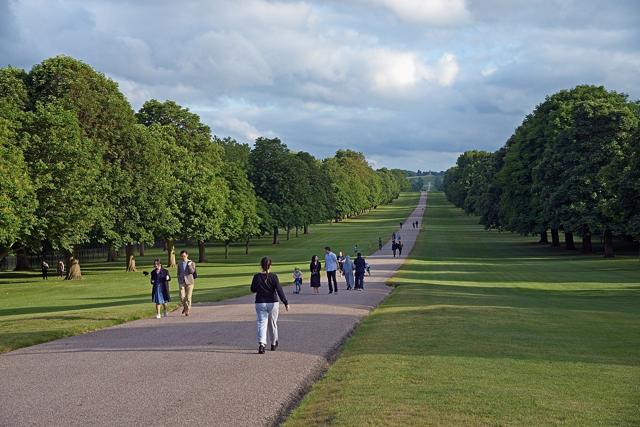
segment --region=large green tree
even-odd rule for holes
[[[6,256],[17,241],[28,237],[35,219],[34,214],[37,202],[23,153],[22,131],[26,115],[25,111],[28,103],[28,97],[27,88],[24,82],[27,74],[22,70],[10,67],[0,69],[0,260]]]
[[[174,175],[167,175],[166,179],[177,179],[179,184],[173,197],[178,200],[178,215],[181,224],[180,237],[198,242],[201,251],[200,258],[204,258],[205,243],[220,232],[224,211],[229,195],[229,191],[227,183],[222,175],[223,147],[214,142],[209,127],[203,124],[198,115],[172,101],[161,102],[156,100],[150,100],[145,103],[137,114],[138,121],[148,127],[154,124],[166,127],[178,146],[186,150],[185,155],[175,159]],[[175,266],[175,255],[174,240],[177,235],[166,235],[168,254],[168,265]]]

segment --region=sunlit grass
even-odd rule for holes
[[[328,425],[358,426],[364,425],[637,425],[640,417],[640,265],[634,252],[611,260],[553,249],[513,234],[483,231],[473,218],[448,205],[441,194],[430,193],[424,229],[410,258],[392,281],[398,286],[388,300],[363,322],[325,378],[318,383],[287,422],[287,426]]]
[[[99,262],[82,263],[83,281],[62,281],[52,277],[46,282],[41,280],[38,272],[0,272],[0,351],[6,351],[65,336],[72,335],[152,315],[155,309],[150,300],[150,288],[147,278],[141,274],[141,270],[150,270],[153,258],[159,257],[164,261],[167,255],[158,249],[148,249],[144,257],[136,258],[140,273],[128,273],[124,271],[124,260],[114,263]],[[275,272],[279,274],[283,282],[291,282],[291,272],[296,265],[306,273],[311,255],[323,256],[325,246],[332,246],[336,252],[342,250],[351,252],[355,243],[365,254],[377,250],[378,236],[386,240],[399,223],[413,211],[418,200],[418,193],[406,193],[391,205],[379,207],[366,215],[336,224],[323,224],[311,226],[309,235],[300,234],[296,239],[294,232],[288,242],[282,234],[280,245],[272,245],[269,236],[252,242],[249,255],[244,255],[244,245],[233,246],[228,260],[224,260],[224,250],[221,245],[209,246],[207,250],[208,263],[198,265],[198,278],[194,294],[194,302],[216,301],[250,293],[249,284],[253,273],[257,272],[260,258],[266,255],[273,257]],[[177,305],[177,284],[174,280],[171,285],[172,291],[172,308]],[[197,248],[188,248],[192,258],[197,260]],[[305,273],[305,285],[308,278]]]

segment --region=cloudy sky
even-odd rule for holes
[[[113,0],[109,1],[0,0],[0,67],[9,64],[27,69],[48,57],[63,53],[81,59],[116,80],[136,110],[148,99],[172,99],[199,114],[218,136],[232,136],[242,142],[252,142],[257,136],[280,137],[291,149],[308,151],[318,157],[328,157],[341,147],[363,151],[374,166],[442,170],[452,165],[460,152],[470,149],[494,150],[501,146],[523,118],[548,94],[580,84],[596,84],[640,98],[640,1],[590,0],[363,0],[285,1],[249,0],[207,1]]]

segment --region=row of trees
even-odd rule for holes
[[[109,260],[114,261],[116,249],[125,247],[127,269],[135,270],[134,247],[160,238],[166,241],[169,265],[175,265],[174,242],[178,239],[198,242],[200,263],[206,261],[205,242],[213,240],[222,241],[227,249],[231,242],[243,241],[248,246],[251,238],[273,231],[274,243],[278,242],[279,230],[303,229],[306,234],[309,224],[356,214],[395,199],[407,184],[403,171],[382,169],[373,171],[362,154],[347,150],[338,151],[335,157],[321,161],[304,152],[292,152],[278,139],[258,138],[253,149],[230,138],[220,139],[193,113],[172,101],[148,100],[136,114],[114,82],[84,63],[65,55],[44,60],[28,72],[12,67],[0,68],[0,260],[11,251],[18,255],[18,268],[25,267],[21,262],[29,252],[63,251],[68,257],[70,278],[80,278],[79,263],[73,252],[83,244],[102,244],[110,247]]]
[[[548,230],[550,230],[552,246],[560,246],[559,233],[563,231],[567,249],[575,249],[574,235],[581,237],[583,252],[592,252],[592,235],[601,235],[604,243],[604,256],[614,256],[613,237],[640,240],[640,103],[629,101],[627,95],[607,90],[603,87],[583,85],[549,96],[528,115],[502,148],[493,153],[482,151],[467,151],[459,157],[456,165],[445,172],[444,187],[448,200],[466,211],[480,216],[480,221],[487,228],[495,227],[527,235],[540,233],[540,242],[548,243]]]

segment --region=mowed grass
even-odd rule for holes
[[[424,229],[410,258],[393,280],[398,286],[389,298],[362,323],[336,362],[288,419],[285,426],[334,425],[348,426],[397,425],[515,425],[522,426],[555,425],[640,425],[640,263],[634,253],[612,259],[553,250],[530,239],[507,233],[484,231],[473,218],[448,204],[441,193],[430,193]]]
[[[167,254],[158,249],[147,250],[144,257],[137,257],[138,273],[126,273],[123,259],[116,263],[82,263],[83,281],[56,280],[54,271],[48,282],[41,280],[39,272],[0,272],[0,352],[7,351],[136,319],[151,316],[155,311],[155,305],[151,302],[149,281],[141,272],[150,270],[153,258],[159,257],[165,262]],[[317,254],[323,262],[324,246],[331,246],[336,253],[340,250],[351,252],[356,243],[364,254],[377,250],[379,236],[386,240],[397,227],[415,208],[419,197],[419,193],[404,193],[392,204],[379,207],[367,214],[340,223],[314,225],[310,227],[310,234],[296,237],[292,231],[290,240],[283,234],[279,245],[273,246],[269,237],[252,241],[249,255],[244,255],[244,245],[232,246],[228,261],[224,259],[224,248],[220,245],[207,248],[208,263],[197,264],[198,276],[193,298],[194,303],[221,300],[250,293],[249,285],[252,275],[259,270],[259,260],[266,255],[271,256],[274,262],[274,272],[279,273],[282,283],[290,283],[292,269],[298,265],[305,274],[305,287],[308,283],[308,266],[311,256]],[[178,305],[177,280],[171,282],[172,308]],[[197,260],[197,248],[188,248],[192,259]]]

